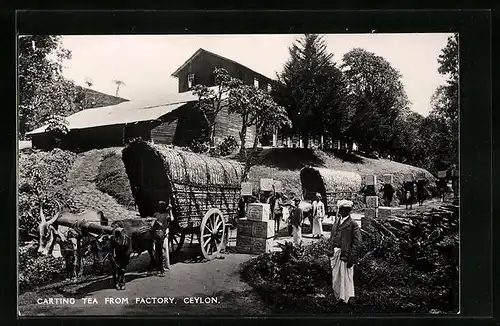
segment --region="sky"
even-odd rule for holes
[[[119,91],[118,96],[131,100],[152,100],[163,97],[170,93],[177,93],[177,79],[170,75],[189,58],[197,49],[202,48],[238,62],[266,76],[273,77],[280,72],[289,55],[288,48],[302,35],[294,34],[271,35],[267,34],[243,35],[219,35],[83,35],[62,37],[62,46],[72,52],[72,59],[65,62],[64,75],[79,85],[85,86],[86,79],[91,79],[95,90],[114,95],[116,91],[115,79],[124,82]],[[446,76],[439,75],[437,58],[451,34],[440,33],[423,34],[323,34],[329,52],[333,54],[334,61],[340,63],[344,54],[354,48],[362,48],[383,57],[401,73],[404,86],[411,104],[410,109],[425,116],[429,113],[431,97],[437,87],[445,83]]]

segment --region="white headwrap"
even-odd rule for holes
[[[353,202],[348,200],[339,200],[337,203],[337,207],[340,208],[345,207],[352,208],[353,206]]]

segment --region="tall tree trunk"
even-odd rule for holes
[[[256,126],[256,131],[255,133],[253,146],[250,155],[246,155],[244,170],[242,178],[242,182],[246,182],[248,180],[249,172],[253,163],[254,157],[258,144],[260,130],[261,129]]]
[[[213,122],[210,127],[209,138],[210,147],[213,148],[215,145],[215,122]]]
[[[242,118],[242,125],[241,129],[239,133],[240,139],[240,153],[244,154],[245,155],[244,153],[246,153],[245,149],[246,143],[247,125],[247,117],[244,115]]]

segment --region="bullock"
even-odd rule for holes
[[[147,219],[126,219],[115,221],[110,226],[115,229],[108,238],[112,252],[110,256],[110,260],[112,268],[112,274],[114,286],[118,290],[125,290],[125,272],[133,253],[139,255],[147,251],[150,257],[150,261],[148,275],[152,275],[153,268],[156,267],[160,276],[164,276],[163,262],[156,259],[153,253],[154,243],[159,243],[159,235],[158,231],[162,229],[162,225],[154,218]],[[157,258],[162,256],[156,252]],[[163,248],[154,248],[157,251]]]
[[[49,220],[47,220],[43,211],[43,203],[40,204],[40,217],[41,221],[39,225],[39,244],[38,253],[45,256],[51,255],[57,258],[64,257],[66,268],[66,278],[76,278],[83,274],[81,248],[84,237],[84,233],[78,232],[67,226],[60,225],[57,221],[62,218],[69,221],[76,223],[83,220],[90,222],[95,222],[105,226],[108,223],[101,210],[88,210],[79,214],[72,214],[66,205],[63,209],[58,201],[56,201],[59,209],[57,213]],[[91,241],[90,247],[93,254],[94,262],[98,259],[97,241]],[[89,235],[96,236],[95,234],[89,233]]]

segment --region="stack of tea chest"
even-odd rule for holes
[[[247,217],[238,221],[236,247],[238,252],[242,253],[259,254],[270,252],[273,244],[274,230],[274,221],[270,219],[270,204],[252,203],[248,205]]]
[[[384,219],[391,216],[392,212],[392,207],[379,206],[379,196],[366,196],[366,207],[364,213],[365,218],[380,219]],[[372,185],[376,186],[377,182],[377,178],[374,174],[373,176],[365,176],[366,184],[368,185]],[[383,175],[382,182],[385,184],[393,184],[393,175],[389,174],[385,174],[387,175]],[[368,220],[365,219],[364,223],[369,224]]]

